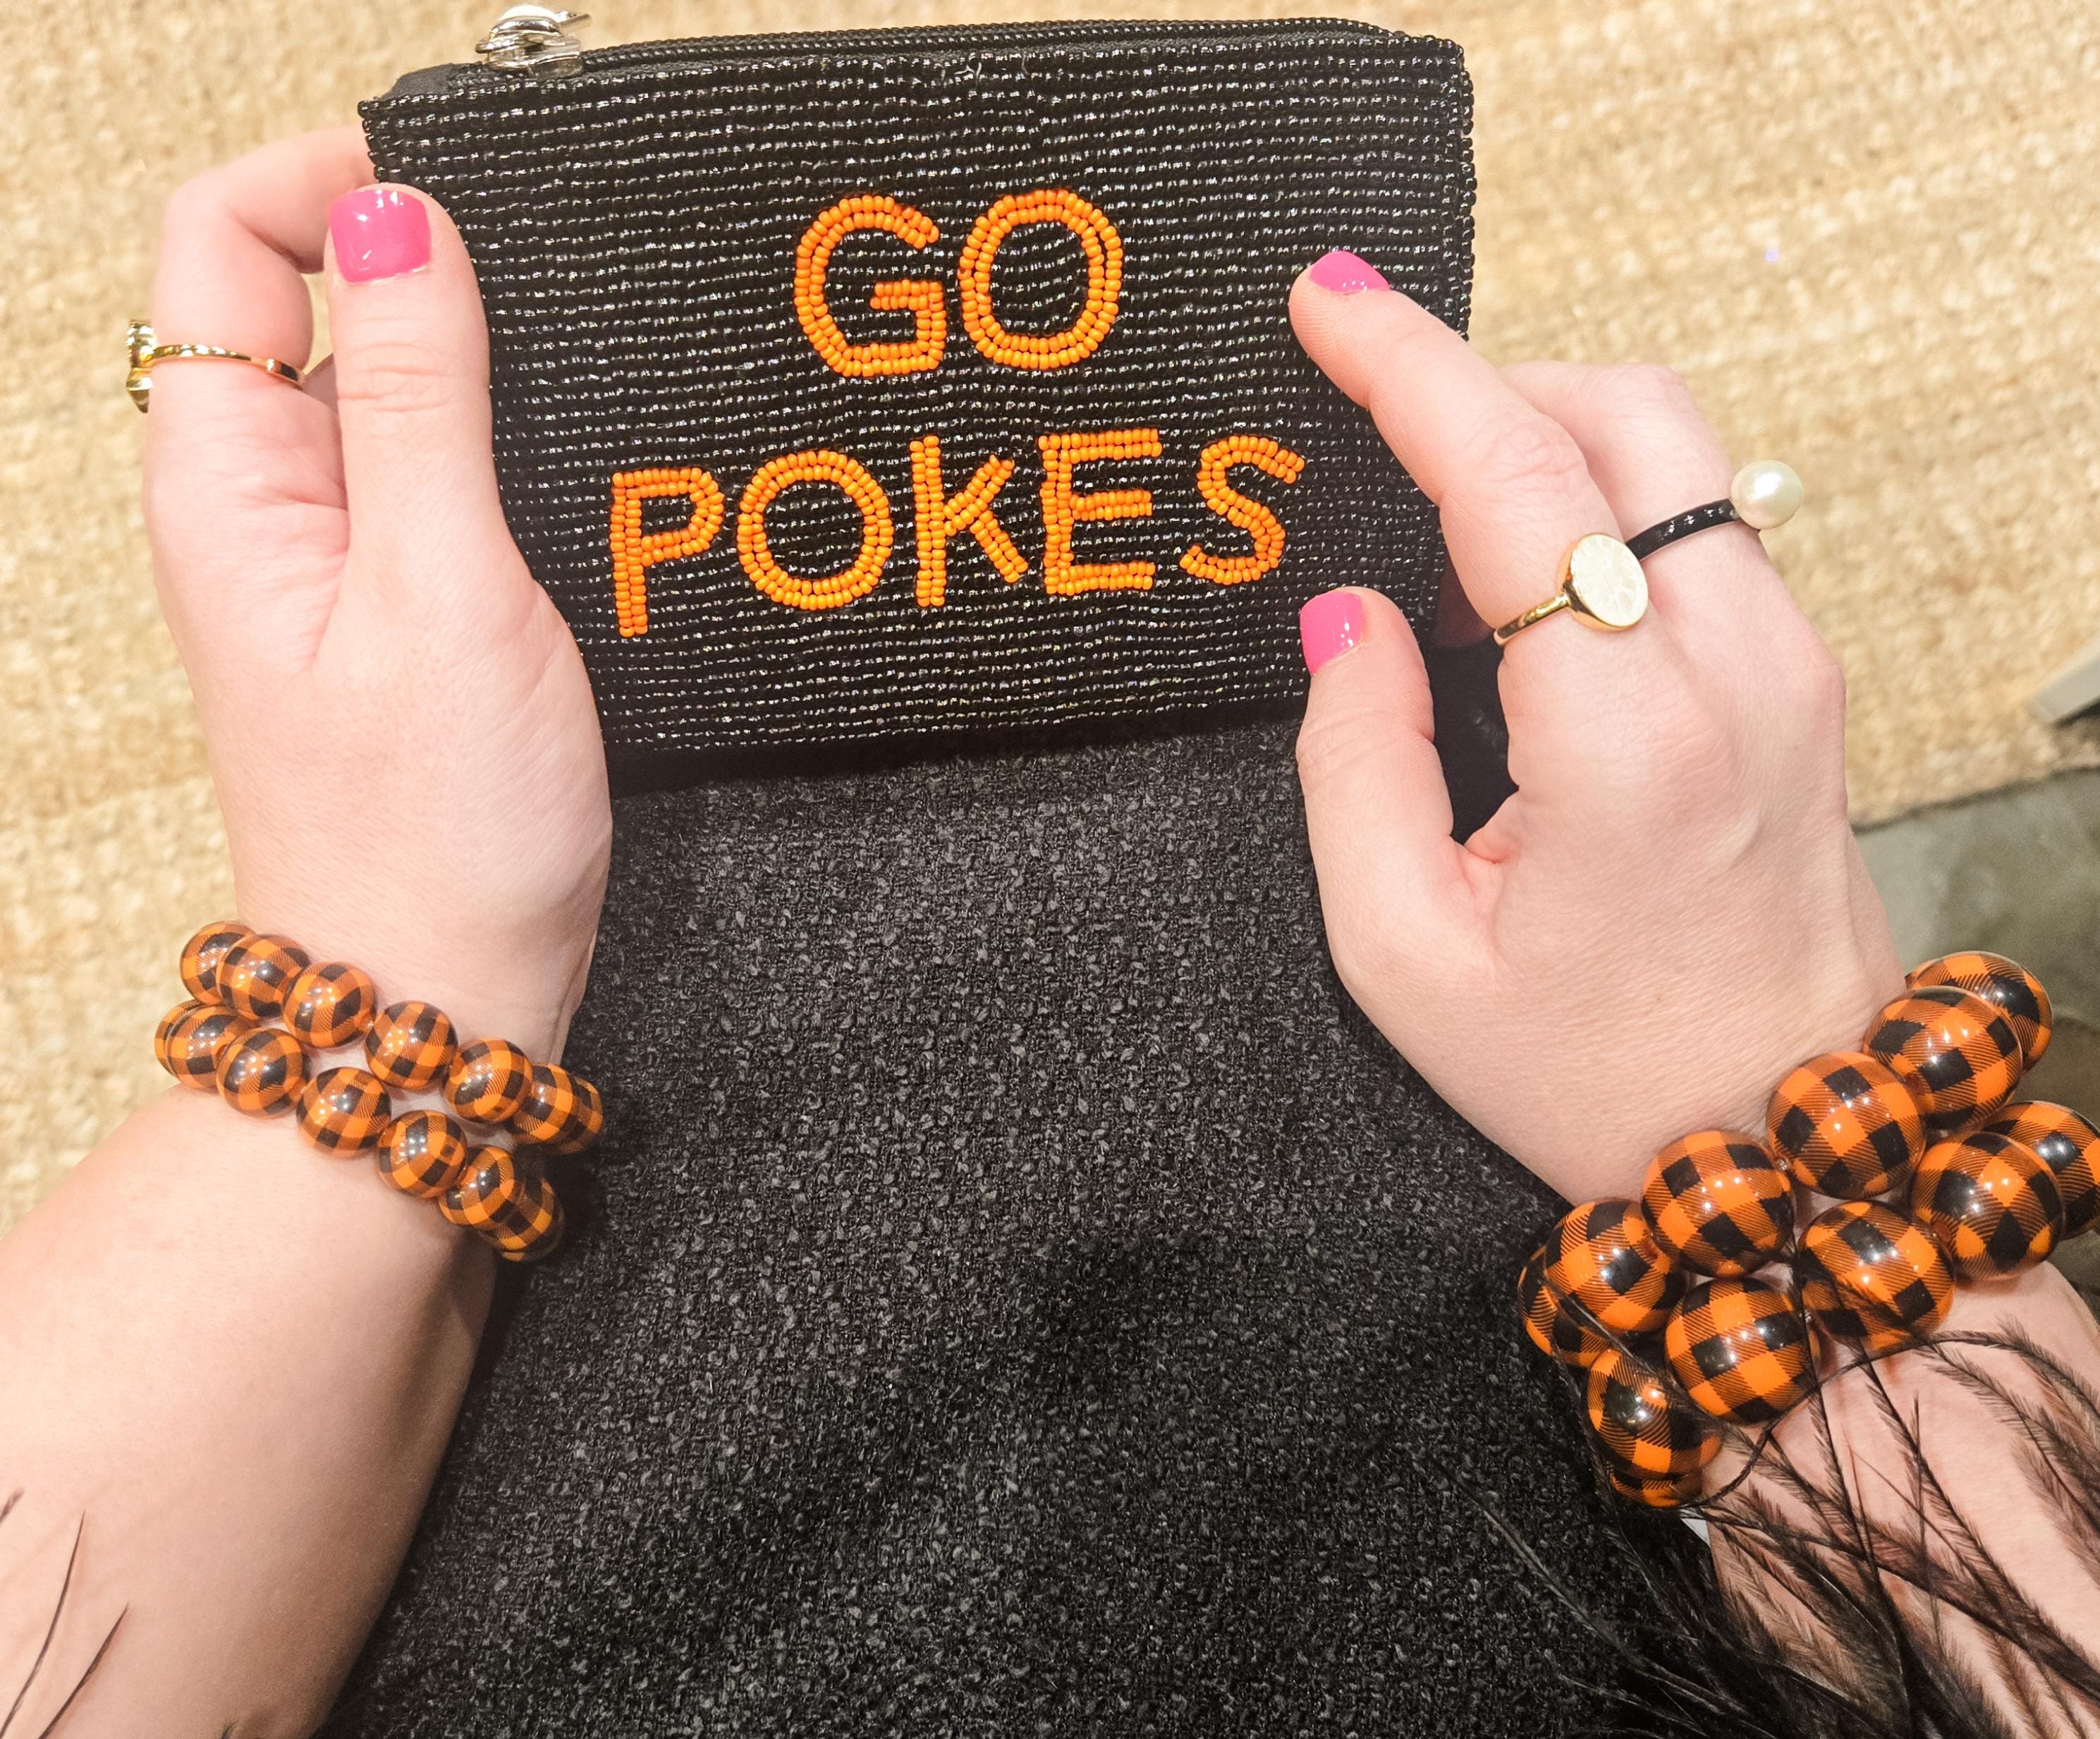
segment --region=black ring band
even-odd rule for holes
[[[1723,499],[1700,505],[1653,526],[1627,541],[1627,546],[1637,558],[1644,558],[1669,544],[1723,523],[1738,521],[1740,517],[1732,500]]]

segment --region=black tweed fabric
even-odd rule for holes
[[[1286,298],[1293,277],[1329,248],[1349,246],[1461,331],[1469,310],[1472,192],[1470,86],[1456,46],[1344,22],[1001,27],[739,39],[596,51],[567,80],[457,66],[417,74],[362,110],[378,173],[430,191],[457,218],[479,272],[494,346],[498,475],[519,545],[575,629],[595,684],[617,781],[667,783],[695,753],[1225,709],[1302,691],[1295,615],[1313,592],[1343,583],[1381,587],[1427,625],[1444,562],[1433,514],[1360,413],[1321,380],[1291,338]],[[1033,372],[989,361],[964,333],[957,264],[974,224],[999,198],[1065,188],[1109,216],[1124,245],[1120,312],[1101,347],[1075,366]],[[739,500],[761,464],[813,448],[863,465],[886,497],[895,541],[875,589],[838,608],[797,609],[762,595],[739,559]],[[880,280],[942,283],[950,330],[934,373],[854,379],[831,371],[797,323],[794,263],[802,234],[838,201],[869,193],[906,202],[941,231],[923,251],[886,234],[849,236],[834,256],[827,301],[853,342],[909,340],[911,316],[868,306]],[[1153,563],[1152,587],[1052,596],[1044,572],[1043,435],[1155,428],[1161,454],[1086,464],[1077,491],[1149,490],[1149,514],[1074,528],[1078,561]],[[709,548],[649,569],[646,633],[623,637],[616,616],[610,526],[615,474],[690,466],[717,479],[727,517]],[[949,494],[995,454],[1017,466],[995,505],[1030,572],[1008,585],[967,534],[951,542],[946,602],[919,603],[911,444],[938,435]],[[1196,481],[1200,453],[1238,434],[1277,440],[1306,461],[1295,483],[1240,466],[1232,483],[1273,508],[1288,535],[1280,567],[1257,580],[1222,585],[1178,565],[1189,549],[1244,556],[1251,539],[1207,508]],[[1086,276],[1078,241],[1054,223],[1019,229],[996,254],[993,306],[1012,329],[1055,333],[1077,317]],[[860,550],[863,519],[835,488],[791,489],[763,519],[771,545],[795,574],[836,573]],[[647,508],[648,531],[686,523],[682,496]]]
[[[611,1124],[602,1159],[568,1191],[582,1224],[567,1254],[511,1287],[409,1565],[330,1732],[337,1739],[1017,1735],[1558,1735],[1599,1714],[1568,1678],[1602,1682],[1612,1669],[1450,1481],[1492,1491],[1554,1573],[1609,1611],[1626,1600],[1566,1393],[1521,1344],[1512,1277],[1558,1204],[1439,1102],[1347,1002],[1328,965],[1291,757],[1292,725],[1268,720],[1193,734],[900,762],[848,774],[728,781],[620,801],[611,902],[571,1056],[604,1086]]]

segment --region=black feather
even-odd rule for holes
[[[63,1578],[38,1651],[0,1724],[0,1739],[6,1739],[42,1671],[59,1631],[70,1598],[86,1522],[84,1515],[77,1523]],[[36,1739],[51,1739],[101,1666],[126,1613],[121,1609],[55,1711],[38,1730]],[[24,1494],[17,1489],[0,1506],[0,1524],[4,1524],[15,1511]]]
[[[1763,1595],[1754,1604],[1721,1589],[1709,1553],[1675,1549],[1653,1516],[1610,1496],[1599,1462],[1599,1490],[1616,1520],[1614,1545],[1645,1617],[1630,1631],[1595,1613],[1545,1567],[1489,1494],[1474,1486],[1465,1492],[1524,1565],[1590,1633],[1610,1645],[1626,1669],[1621,1682],[1599,1687],[1600,1733],[1700,1735],[1705,1739],[2014,1739],[2032,1733],[2100,1734],[2100,1663],[2055,1622],[1990,1552],[1935,1471],[1919,1415],[1899,1408],[1877,1367],[1885,1353],[1863,1356],[1830,1379],[1867,1384],[1908,1475],[1864,1503],[1837,1449],[1822,1387],[1802,1402],[1816,1423],[1789,1454],[1771,1434],[1729,1431],[1750,1465],[1693,1509],[1714,1540],[1756,1568]],[[1947,1335],[1912,1350],[1987,1406],[2007,1431],[2007,1463],[2027,1500],[2046,1507],[2088,1578],[2100,1587],[2100,1393],[2026,1336]]]

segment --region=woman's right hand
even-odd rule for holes
[[[405,188],[375,188],[360,132],[351,128],[284,140],[188,183],[169,203],[152,308],[158,337],[303,360],[313,336],[306,272],[325,268],[333,356],[296,391],[239,364],[179,360],[154,370],[147,457],[147,518],[163,607],[194,690],[232,850],[240,918],[373,972],[387,1000],[413,995],[444,1006],[466,1035],[505,1036],[540,1057],[557,1054],[587,970],[607,875],[611,819],[601,736],[587,678],[567,627],[524,564],[503,520],[492,459],[487,334],[474,272],[453,225],[433,202]]]
[[[1787,1070],[1823,1051],[1856,1048],[1874,1012],[1904,986],[1899,960],[1846,821],[1840,677],[1751,532],[1729,525],[1652,557],[1648,618],[1617,635],[1549,618],[1511,640],[1500,673],[1516,792],[1469,841],[1454,842],[1421,655],[1400,611],[1371,592],[1326,594],[1306,607],[1305,649],[1315,673],[1299,748],[1309,828],[1333,956],[1344,983],[1390,1039],[1461,1113],[1569,1198],[1633,1195],[1656,1149],[1703,1127],[1762,1130],[1767,1095]],[[1895,1644],[1855,1614],[1883,1609],[1911,1543],[1933,1534],[1944,1587],[2016,1590],[2015,1624],[1995,1642],[1976,1633],[1960,1592],[1903,1607],[1910,1664],[1950,1659],[2015,1716],[2055,1646],[2095,1634],[2100,1587],[2073,1546],[2088,1491],[2057,1452],[2036,1459],[2030,1432],[1935,1358],[1909,1354],[1827,1384],[1779,1427],[1776,1441],[1831,1507],[1809,1515],[1792,1480],[1762,1471],[1740,1503],[1707,1512],[1723,1585],[1745,1610],[1775,1615],[1790,1649],[1808,1637],[1811,1676],[1842,1687],[1870,1682],[1852,1649],[1867,1631],[1893,1683]],[[1624,536],[1728,492],[1732,468],[1680,383],[1663,371],[1527,364],[1498,371],[1413,302],[1379,289],[1343,295],[1301,280],[1292,307],[1306,349],[1348,395],[1370,408],[1396,454],[1438,506],[1458,577],[1482,618],[1504,623],[1551,594],[1568,545],[1595,531]],[[2100,1350],[2092,1314],[2059,1272],[2044,1264],[2005,1282],[1959,1287],[1939,1332],[2026,1344],[2085,1386],[2072,1393],[2006,1351],[1983,1356],[1982,1368],[2086,1454]],[[1766,1513],[1809,1520],[1836,1543],[1793,1580],[1774,1569]],[[1849,1630],[1834,1618],[1859,1525],[1842,1520],[1846,1502],[1886,1533]]]
[[[1873,1013],[1904,983],[1885,918],[1847,825],[1841,675],[1749,530],[1727,525],[1652,557],[1648,617],[1621,634],[1549,618],[1511,641],[1500,673],[1516,792],[1469,841],[1454,842],[1422,656],[1399,611],[1370,591],[1327,594],[1306,607],[1304,633],[1313,678],[1299,749],[1309,828],[1333,959],[1346,986],[1386,1035],[1455,1109],[1571,1199],[1634,1194],[1648,1159],[1668,1141],[1705,1127],[1762,1129],[1767,1095],[1792,1066],[1824,1051],[1855,1048]],[[1308,352],[1346,394],[1370,409],[1398,457],[1437,505],[1458,578],[1482,619],[1504,623],[1554,593],[1565,551],[1592,532],[1622,536],[1729,492],[1732,467],[1682,385],[1664,371],[1529,364],[1498,371],[1429,313],[1356,271],[1354,294],[1300,279],[1291,311]]]

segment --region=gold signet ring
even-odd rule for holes
[[[1573,544],[1563,563],[1561,585],[1554,595],[1494,631],[1495,644],[1504,646],[1516,634],[1562,610],[1568,610],[1590,627],[1611,632],[1630,629],[1642,620],[1648,607],[1648,588],[1640,563],[1625,543],[1606,534],[1590,534]]]
[[[295,387],[300,384],[301,371],[293,365],[271,357],[260,357],[222,347],[194,344],[158,343],[152,327],[143,320],[130,322],[127,336],[128,368],[125,386],[134,404],[143,413],[149,409],[152,369],[158,364],[172,360],[224,360],[248,364]]]

